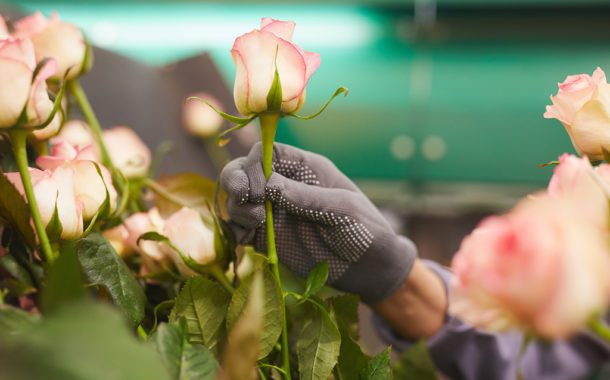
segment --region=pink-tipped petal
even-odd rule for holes
[[[599,67],[597,67],[595,71],[594,71],[592,75],[592,79],[595,84],[604,83],[606,82],[606,76],[604,71]]]
[[[261,31],[271,32],[278,37],[290,42],[292,40],[295,27],[295,23],[292,21],[283,21],[277,20],[267,17],[266,17],[261,20]]]
[[[15,35],[20,36],[31,36],[39,33],[48,25],[48,20],[43,16],[41,12],[37,12],[29,16],[24,17],[16,22],[15,22],[14,26],[15,30]]]
[[[306,66],[306,80],[308,81],[309,79],[318,68],[319,67],[321,62],[321,58],[319,53],[316,53],[304,51],[303,54]]]
[[[248,72],[246,67],[240,54],[237,50],[233,49],[231,53],[232,58],[236,67],[236,77],[234,85],[234,99],[237,110],[243,115],[248,116],[250,113],[248,106],[249,86],[248,77]]]

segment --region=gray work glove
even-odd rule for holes
[[[318,262],[327,261],[329,266],[329,284],[338,289],[360,295],[365,302],[372,303],[382,300],[403,284],[409,273],[416,257],[416,248],[410,240],[396,234],[378,210],[362,192],[329,160],[323,156],[278,143],[274,144],[273,161],[273,172],[269,180],[265,180],[262,165],[262,147],[260,143],[252,148],[248,156],[232,160],[221,173],[221,183],[228,194],[228,211],[238,240],[243,244],[252,244],[261,252],[266,251],[265,213],[264,202],[267,198],[273,202],[276,244],[280,262],[299,275],[305,277]]]

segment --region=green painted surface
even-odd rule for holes
[[[152,5],[87,2],[77,3],[19,2],[27,9],[58,10],[64,18],[82,26],[89,36],[93,36],[110,48],[150,64],[162,64],[206,50],[210,51],[230,84],[233,79],[233,67],[228,51],[234,36],[256,27],[258,17],[267,15],[297,21],[296,39],[305,49],[321,52],[323,63],[310,82],[304,114],[314,111],[341,84],[350,88],[348,98],[338,98],[325,114],[310,123],[287,119],[279,132],[279,139],[329,156],[352,177],[420,181],[473,181],[511,183],[543,183],[549,179],[550,169],[538,169],[537,164],[553,160],[561,153],[572,150],[567,136],[558,122],[541,118],[549,95],[556,91],[556,83],[570,73],[591,72],[597,65],[610,70],[610,43],[599,39],[595,42],[547,40],[533,36],[531,40],[498,38],[492,40],[444,40],[430,44],[398,37],[399,16],[370,7],[347,5],[217,5],[201,3],[157,3]],[[424,152],[425,141],[433,145],[443,144],[445,153],[439,160],[427,159]],[[390,148],[397,137],[406,159],[395,158]],[[413,142],[413,153],[409,156],[409,141]]]

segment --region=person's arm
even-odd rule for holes
[[[378,315],[375,318],[375,325],[382,338],[396,350],[400,352],[408,349],[415,340],[426,339],[431,357],[438,370],[451,379],[478,380],[515,380],[519,369],[525,380],[572,380],[584,378],[610,358],[610,347],[590,334],[584,333],[569,340],[552,343],[532,342],[521,357],[520,352],[524,337],[517,331],[494,334],[479,330],[446,313],[447,291],[451,278],[449,270],[432,261],[418,261],[404,286],[397,290],[387,299],[373,306]],[[439,306],[444,305],[441,300],[445,301],[442,316],[438,314]],[[439,284],[444,297],[437,295]],[[433,289],[422,289],[429,285]],[[430,275],[437,277],[435,282]]]
[[[447,307],[447,297],[445,288],[440,278],[420,261],[416,260],[409,276],[403,285],[382,301],[372,305],[373,310],[392,326],[394,330],[406,339],[415,340],[432,336],[440,330],[444,325]]]

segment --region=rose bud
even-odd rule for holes
[[[75,172],[74,185],[74,192],[77,200],[81,202],[83,206],[83,216],[85,220],[91,220],[99,210],[106,199],[106,193],[108,192],[110,207],[111,211],[116,209],[117,193],[112,184],[111,176],[108,170],[100,164],[95,163],[91,145],[80,150],[67,143],[63,142],[53,147],[51,155],[39,157],[36,162],[38,166],[44,169],[52,170],[59,167],[69,167]],[[101,173],[101,177],[98,171],[98,167]]]
[[[83,231],[82,205],[76,199],[74,192],[74,172],[71,168],[59,167],[53,171],[47,170],[42,170],[31,168],[30,171],[34,192],[40,212],[43,224],[47,226],[51,220],[56,208],[58,213],[59,220],[62,226],[61,239],[75,239],[81,236]],[[9,180],[25,198],[25,194],[19,173],[15,172],[5,174]]]
[[[305,90],[308,80],[318,67],[320,63],[320,54],[303,51],[298,45],[291,43],[295,23],[262,18],[260,30],[254,30],[239,37],[235,41],[231,52],[232,58],[236,66],[236,77],[234,89],[234,98],[237,109],[242,115],[249,115],[268,111],[267,97],[272,86],[277,65],[278,72],[282,90],[282,98],[281,111],[285,113],[296,112],[303,104],[305,100]]]
[[[59,79],[63,78],[67,70],[70,69],[68,78],[73,78],[81,74],[81,70],[87,47],[82,32],[77,27],[69,23],[61,21],[57,13],[53,13],[50,19],[45,18],[39,11],[34,14],[23,18],[15,23],[15,28],[14,35],[18,37],[24,37],[32,39],[35,49],[38,62],[44,58],[53,58],[57,61],[58,69],[54,78]]]
[[[165,222],[163,233],[181,252],[183,255],[193,260],[200,265],[206,265],[212,263],[216,257],[214,247],[214,232],[204,224],[198,212],[192,209],[184,207],[170,216]],[[194,275],[195,273],[187,267],[179,255],[173,250],[171,250],[171,256],[176,265],[183,274],[188,275]]]
[[[117,126],[103,131],[103,138],[113,163],[123,174],[127,179],[139,178],[147,176],[151,161],[151,152],[145,144],[133,130],[124,126]]]
[[[126,243],[128,238],[129,234],[127,230],[124,225],[120,225],[103,231],[102,234],[108,241],[119,256],[124,257],[128,256],[131,253],[135,251],[130,250]]]
[[[183,108],[183,112],[182,116],[183,124],[187,131],[192,135],[207,138],[214,136],[223,124],[223,120],[221,116],[210,107],[206,102],[210,104],[219,110],[223,110],[222,104],[209,94],[201,93],[190,95],[200,99],[188,99]]]
[[[16,124],[22,112],[26,108],[26,126],[32,126],[43,123],[48,117],[54,105],[49,98],[47,92],[46,80],[55,70],[56,66],[54,61],[49,61],[41,67],[36,77],[32,82],[33,73],[36,68],[36,61],[32,42],[27,39],[19,39],[9,38],[0,41],[0,81],[2,85],[0,89],[0,128],[10,127]]]
[[[164,222],[155,207],[147,212],[140,212],[132,215],[125,220],[123,224],[127,232],[127,237],[124,242],[127,251],[134,251],[139,253],[142,261],[141,270],[142,275],[154,273],[166,270],[169,259],[160,243],[153,241],[141,240],[138,245],[138,238],[145,233],[150,232],[162,233]]]
[[[578,200],[568,197],[560,201],[555,198],[543,194],[521,202],[515,209],[506,215],[487,218],[464,240],[452,263],[454,274],[451,286],[450,312],[468,323],[480,328],[492,331],[500,331],[517,328],[544,338],[564,338],[583,330],[591,319],[605,312],[610,294],[610,257],[607,245],[607,234],[591,226],[588,220],[582,217]]]
[[[72,119],[66,122],[58,135],[51,139],[51,144],[56,145],[62,142],[66,142],[71,145],[81,149],[91,145],[93,148],[96,161],[100,161],[99,154],[97,151],[97,144],[93,134],[90,130],[88,125],[84,121]]]
[[[559,84],[559,89],[556,96],[551,96],[552,105],[547,107],[544,118],[555,118],[561,121],[569,135],[576,150],[582,155],[586,155],[593,160],[599,160],[603,158],[603,149],[610,149],[610,108],[610,86],[606,82],[606,76],[601,68],[597,68],[591,76],[584,74],[568,76],[565,81]]]

